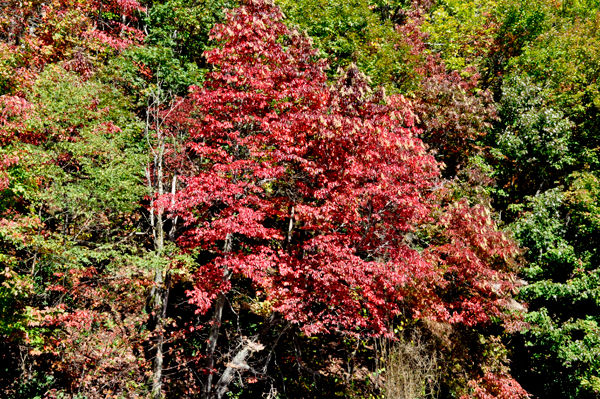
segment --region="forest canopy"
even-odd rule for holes
[[[325,0],[97,0],[0,1],[0,361],[1,398],[304,398],[309,397],[495,399],[553,398],[592,399],[600,396],[600,174],[599,142],[600,4],[594,1]]]

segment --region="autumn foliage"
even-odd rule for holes
[[[206,55],[217,71],[210,73],[203,88],[193,88],[187,104],[190,127],[189,151],[198,161],[198,173],[185,178],[186,188],[176,196],[174,211],[183,213],[190,228],[180,241],[185,247],[210,251],[216,257],[200,269],[197,288],[190,293],[203,312],[218,290],[230,290],[229,274],[241,274],[251,279],[274,303],[274,307],[312,332],[324,331],[327,325],[364,328],[381,333],[386,331],[384,320],[400,312],[400,303],[420,313],[418,303],[443,275],[431,265],[432,252],[445,251],[451,271],[463,276],[469,285],[475,277],[486,281],[493,273],[502,282],[504,274],[491,268],[493,259],[510,257],[514,251],[509,241],[492,227],[490,219],[461,204],[443,219],[449,226],[450,243],[419,253],[406,238],[430,221],[436,202],[437,165],[417,137],[409,102],[400,96],[389,98],[371,90],[355,67],[345,72],[333,86],[327,87],[322,69],[305,37],[286,29],[276,8],[256,1],[230,15],[227,25],[216,26],[213,34],[220,46]],[[464,322],[475,324],[495,307],[477,310],[477,305],[471,304],[474,319],[465,316]],[[441,302],[436,317],[464,321]],[[475,220],[456,225],[456,218],[466,221],[471,217]]]
[[[183,217],[187,229],[178,242],[184,249],[200,251],[207,261],[197,269],[194,288],[187,293],[201,314],[209,310],[218,294],[226,294],[244,279],[251,280],[257,296],[309,335],[343,330],[347,334],[391,335],[390,324],[403,315],[468,326],[485,325],[495,318],[510,320],[506,312],[511,290],[515,289],[512,274],[516,245],[497,229],[483,207],[470,207],[463,201],[443,208],[438,164],[421,143],[409,101],[399,95],[387,97],[380,91],[370,89],[365,77],[353,66],[341,74],[335,84],[327,86],[322,63],[316,59],[308,38],[283,26],[278,8],[260,0],[252,1],[228,15],[226,24],[215,26],[212,35],[218,46],[205,55],[214,68],[203,87],[193,87],[186,102],[173,117],[175,122],[188,125],[189,136],[186,146],[194,165],[192,174],[180,178],[186,186],[178,194],[164,198],[171,211]],[[509,397],[518,397],[525,392],[517,388]],[[438,232],[427,231],[437,219]]]
[[[241,397],[301,397],[332,381],[331,394],[385,396],[381,346],[403,344],[405,351],[430,359],[437,387],[421,381],[415,390],[449,397],[519,399],[529,395],[511,375],[504,338],[527,327],[523,320],[524,305],[514,299],[523,283],[517,274],[522,251],[491,208],[491,183],[471,196],[473,181],[459,181],[466,166],[491,155],[483,140],[498,118],[492,94],[481,87],[475,52],[467,69],[456,71],[442,53],[432,54],[423,26],[433,2],[359,8],[369,22],[382,20],[361,49],[373,49],[390,94],[372,82],[359,67],[375,55],[364,54],[329,57],[340,69],[332,72],[311,38],[286,20],[280,8],[269,0],[248,0],[219,15],[227,4],[198,5],[179,0],[147,4],[131,0],[82,2],[60,0],[0,3],[0,264],[0,346],[23,371],[5,385],[12,396],[77,397],[225,397],[230,392]],[[204,53],[190,55],[190,46],[204,34],[199,24],[216,20]],[[421,336],[424,344],[415,352],[410,339]],[[390,28],[395,32],[385,44],[378,43]],[[404,57],[405,65],[387,65]],[[322,40],[335,48],[338,39]]]

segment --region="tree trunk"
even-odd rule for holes
[[[255,352],[261,351],[264,347],[263,345],[253,339],[249,339],[239,352],[235,356],[231,362],[226,364],[227,367],[216,385],[216,395],[218,399],[222,399],[227,392],[229,384],[230,384],[235,376],[235,370],[248,370],[247,359]]]
[[[164,196],[164,159],[166,140],[166,136],[160,128],[160,83],[159,85],[159,94],[153,98],[153,102],[148,104],[146,126],[146,137],[150,144],[150,127],[154,121],[156,132],[156,146],[151,148],[153,155],[153,176],[149,166],[146,172],[147,184],[152,197],[151,201],[150,216],[155,255],[157,260],[154,278],[154,285],[150,293],[149,302],[151,314],[150,320],[155,336],[155,355],[153,365],[153,372],[151,380],[151,399],[162,399],[162,380],[164,364],[164,355],[163,351],[164,339],[164,319],[166,318],[167,304],[171,282],[171,277],[168,270],[163,278],[165,272],[162,262],[165,245],[165,220],[163,207],[155,203],[154,196]],[[172,192],[174,192],[176,176],[174,176]]]
[[[215,303],[215,309],[212,321],[211,329],[208,341],[206,356],[206,361],[205,365],[206,373],[203,390],[203,397],[207,399],[210,398],[212,387],[214,360],[214,355],[222,321],[222,315],[226,299],[225,294],[220,293]]]
[[[237,353],[231,362],[225,364],[226,368],[216,385],[215,392],[217,398],[222,399],[229,389],[229,386],[235,376],[236,370],[250,370],[247,361],[253,353],[258,352],[264,349],[264,345],[259,342],[265,339],[270,330],[277,321],[277,314],[273,312],[261,330],[250,338],[242,338],[244,343],[242,347]],[[266,374],[267,369],[275,348],[283,335],[292,325],[289,321],[279,334],[271,348],[269,353],[266,357],[262,371],[254,371],[255,374]]]
[[[166,313],[168,304],[168,300],[171,283],[171,274],[167,272],[164,283],[161,281],[162,288],[156,290],[155,299],[155,309],[160,312],[155,316],[155,325],[154,330],[156,334],[156,351],[153,368],[151,397],[154,399],[160,399],[162,396],[162,376],[164,364],[163,354],[164,334],[164,321],[166,318]],[[160,273],[156,273],[157,277]],[[162,281],[162,273],[160,279]]]
[[[204,381],[203,393],[203,397],[207,399],[211,397],[214,363],[214,355],[222,321],[222,315],[226,299],[225,293],[220,292],[215,303],[215,310],[212,321],[211,329],[208,341],[205,366],[206,374]],[[231,251],[232,247],[233,238],[231,234],[226,235],[224,247],[224,252],[227,253]],[[229,270],[224,270],[223,281],[226,281],[229,277]]]

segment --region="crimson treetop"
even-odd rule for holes
[[[226,24],[215,26],[212,35],[218,46],[205,55],[214,68],[203,87],[192,87],[187,101],[173,117],[189,125],[188,151],[196,165],[188,176],[182,178],[186,187],[175,196],[171,210],[184,216],[188,229],[179,242],[184,248],[202,250],[207,261],[198,268],[195,288],[188,294],[204,313],[219,294],[227,292],[238,278],[251,278],[259,295],[265,295],[275,309],[292,322],[299,323],[307,334],[335,329],[350,332],[387,333],[388,320],[402,312],[471,325],[502,315],[510,274],[498,264],[514,255],[514,247],[497,231],[486,213],[459,203],[440,220],[446,231],[440,234],[442,246],[432,246],[418,240],[419,231],[432,222],[432,211],[437,210],[439,172],[437,163],[426,151],[418,136],[409,102],[400,96],[387,98],[382,92],[371,90],[365,77],[354,67],[349,68],[332,87],[327,85],[323,63],[318,60],[308,38],[284,26],[280,9],[262,0],[253,0],[228,15]],[[458,295],[447,295],[453,284],[459,284]],[[502,282],[492,290],[489,278]]]

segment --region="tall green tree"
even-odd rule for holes
[[[567,190],[552,189],[529,199],[523,213],[513,226],[518,239],[527,249],[528,266],[525,270],[525,276],[531,283],[522,290],[521,297],[531,305],[527,318],[531,325],[519,341],[519,350],[515,355],[515,371],[525,387],[538,397],[550,397],[557,395],[567,398],[596,398],[600,388],[598,376],[600,371],[600,320],[598,316],[600,308],[600,274],[598,249],[600,192],[600,182],[594,174],[576,174]]]
[[[22,347],[30,360],[22,366],[25,371],[13,384],[13,392],[19,392],[19,383],[29,383],[33,379],[47,380],[51,389],[92,393],[105,384],[107,389],[134,394],[143,390],[145,366],[137,351],[144,340],[140,327],[145,318],[143,312],[144,294],[148,270],[143,267],[144,249],[136,234],[140,220],[137,210],[146,191],[143,182],[143,145],[140,121],[131,113],[127,100],[115,89],[93,80],[88,80],[57,65],[48,65],[26,95],[27,107],[16,132],[16,139],[2,150],[17,153],[20,161],[8,169],[9,183],[3,195],[11,203],[3,211],[2,245],[5,270],[2,298],[13,298],[3,304],[2,315],[10,314],[13,318],[3,319],[3,335]],[[53,385],[64,379],[67,385]],[[20,296],[10,293],[21,289]],[[90,369],[90,361],[98,365]]]

